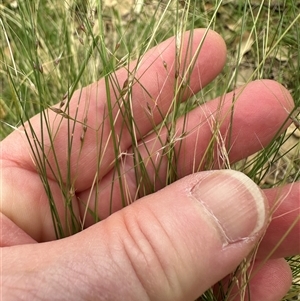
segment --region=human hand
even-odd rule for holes
[[[77,124],[73,136],[71,177],[74,184],[77,198],[73,197],[74,212],[83,216],[95,175],[98,174],[98,214],[103,221],[69,238],[35,245],[34,241],[49,241],[55,238],[48,200],[28,150],[28,143],[21,132],[14,132],[2,142],[2,239],[2,246],[16,246],[2,249],[3,259],[3,291],[10,297],[31,296],[64,299],[84,299],[115,300],[120,298],[130,300],[193,300],[208,288],[234,270],[241,261],[254,247],[265,228],[268,214],[259,190],[241,174],[225,171],[216,171],[209,177],[207,173],[200,173],[185,178],[121,210],[120,189],[115,183],[113,197],[110,201],[110,190],[114,177],[112,143],[109,134],[111,130],[108,119],[100,120],[98,116],[105,116],[105,98],[98,100],[98,95],[105,95],[105,84],[102,80],[74,94],[71,101],[69,115],[75,116],[79,96],[89,104],[87,113],[84,103],[78,108],[77,119],[83,121],[87,115],[88,129],[81,149],[82,124]],[[269,143],[292,110],[293,104],[288,92],[279,84],[269,81],[256,81],[234,93],[238,96],[235,106],[229,157],[231,162],[237,161],[253,153]],[[138,82],[133,88],[133,110],[139,139],[147,135],[169,109],[173,97],[174,75],[174,43],[168,40],[149,52],[146,56],[136,75]],[[195,166],[201,166],[203,156],[212,135],[210,126],[216,117],[223,121],[220,129],[225,141],[228,130],[233,93],[228,93],[220,106],[220,99],[213,100],[189,113],[187,135],[182,141],[182,156],[178,158],[178,176],[182,177],[191,173]],[[279,258],[300,252],[298,242],[299,222],[273,254],[273,259],[261,269],[252,280],[251,290],[257,300],[279,300],[290,285],[289,267]],[[224,43],[217,34],[210,31],[204,43],[189,82],[189,90],[185,94],[186,99],[209,82],[219,73],[225,62],[226,51]],[[256,258],[264,259],[280,238],[278,230],[285,231],[296,218],[299,205],[299,183],[284,188],[286,198],[277,211],[279,217],[271,223],[263,240]],[[60,120],[55,112],[49,110],[49,119],[55,133],[54,146],[63,180],[67,178],[68,170],[65,163],[67,144],[67,120]],[[130,196],[136,193],[130,156],[120,157]],[[48,170],[49,180],[61,219],[64,218],[63,197],[52,173]],[[99,132],[108,143],[101,151],[103,155],[101,169],[97,170],[97,157],[96,138]],[[147,148],[152,150],[153,157],[160,153],[161,145],[155,134],[147,137]],[[126,131],[122,134],[120,153],[132,153],[130,135]],[[192,41],[194,52],[203,36],[204,30],[196,30]],[[279,189],[265,191],[270,205],[277,200]],[[119,108],[115,107],[114,111],[117,133],[123,125]],[[237,229],[225,237],[213,216],[225,221],[221,228]],[[222,211],[213,209],[213,215],[208,213],[205,208],[215,202],[220,206],[226,204]],[[119,83],[124,83],[128,75],[127,70],[119,70],[117,74]],[[38,134],[42,131],[39,117],[34,117],[32,123]],[[145,161],[150,157],[142,143],[140,151]],[[166,161],[162,163],[159,178],[164,179]],[[55,168],[53,154],[50,149],[48,159]],[[270,278],[275,269],[282,279]],[[84,222],[87,227],[93,223],[89,216]],[[110,212],[111,201],[115,213],[106,219]],[[253,195],[245,187],[245,182],[252,187]],[[270,286],[278,288],[271,293],[267,290]],[[153,166],[148,164],[148,173],[153,172]],[[162,131],[159,138],[166,138],[166,132]],[[261,100],[259,110],[253,104]],[[254,205],[256,201],[260,209],[259,215]],[[218,191],[206,187],[216,186],[217,179]],[[198,192],[191,188],[200,183]],[[178,121],[178,128],[182,125],[183,121]],[[94,204],[89,203],[90,208],[94,208]],[[259,225],[255,230],[255,225],[259,220]],[[152,115],[149,119],[149,106]]]

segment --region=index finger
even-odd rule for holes
[[[111,78],[110,82],[103,79],[75,93],[69,103],[67,113],[71,118],[65,118],[51,110],[47,112],[51,133],[49,135],[46,128],[41,126],[40,115],[31,119],[31,125],[36,134],[36,140],[42,139],[44,150],[41,158],[50,166],[46,171],[49,178],[48,183],[61,220],[65,222],[64,207],[64,198],[62,190],[68,180],[76,192],[86,190],[91,186],[96,174],[99,181],[113,167],[112,163],[116,158],[111,134],[113,129],[117,140],[118,153],[128,149],[133,141],[122,115],[122,103],[118,102],[121,91],[128,76],[128,69],[123,69],[116,72]],[[148,52],[143,58],[136,73],[131,93],[132,119],[134,123],[136,138],[146,134],[158,124],[171,107],[177,92],[173,90],[177,80],[182,77],[187,66],[195,59],[193,67],[190,71],[187,89],[180,100],[184,101],[216,77],[223,67],[226,57],[226,47],[224,41],[217,33],[203,29],[198,29],[183,36],[183,46],[180,58],[180,74],[176,74],[176,43],[174,38],[169,39]],[[45,191],[30,152],[27,139],[23,132],[15,131],[1,143],[2,191],[1,211],[11,220],[37,240],[46,240],[55,238],[53,229],[48,197]],[[70,195],[70,202],[74,202],[74,213],[79,212],[76,200],[72,192],[68,191]],[[111,119],[107,118],[108,110],[107,98],[109,98],[112,109]],[[85,120],[87,129],[83,143],[80,139],[84,129]],[[132,63],[130,67],[132,71],[137,63]],[[149,107],[153,111],[149,119]],[[69,143],[72,138],[71,149]]]
[[[176,42],[174,37],[169,39],[147,52],[141,60],[130,64],[129,69],[124,68],[106,78],[75,92],[68,105],[66,112],[70,118],[65,118],[52,111],[47,112],[51,132],[49,135],[45,125],[41,125],[40,115],[31,119],[31,125],[35,131],[37,140],[43,138],[44,153],[47,157],[48,163],[54,171],[47,170],[49,179],[54,179],[59,173],[64,183],[68,174],[76,182],[75,186],[78,191],[86,189],[90,186],[96,173],[99,180],[112,168],[111,164],[115,159],[116,155],[113,151],[115,140],[120,153],[130,147],[132,142],[132,131],[135,131],[135,139],[139,139],[164,119],[165,114],[170,110],[174,101],[176,85],[182,80],[189,81],[181,100],[186,100],[189,96],[198,91],[218,75],[224,65],[226,57],[226,47],[224,41],[217,33],[203,29],[199,29],[186,33],[183,37],[182,50],[178,61],[176,50]],[[15,131],[3,144],[4,156],[13,154],[13,160],[30,170],[36,170],[28,151],[28,142]],[[71,150],[68,138],[71,128],[72,143]],[[97,163],[99,157],[101,153],[101,167]],[[130,71],[134,76],[129,83]],[[193,64],[194,59],[194,66],[188,70],[188,66]],[[131,90],[126,91],[129,85],[132,85]],[[130,106],[126,112],[125,105]],[[69,158],[65,157],[70,152]],[[72,166],[67,166],[66,161]]]

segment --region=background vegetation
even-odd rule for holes
[[[293,96],[296,103],[296,109],[292,116],[294,122],[284,135],[277,137],[266,149],[230,167],[244,171],[258,184],[263,187],[271,187],[299,180],[300,176],[299,115],[300,99],[300,5],[297,0],[277,1],[251,0],[203,1],[194,0],[179,1],[115,0],[107,1],[87,0],[15,1],[5,0],[0,6],[0,77],[1,84],[0,97],[0,138],[2,139],[32,116],[58,102],[67,103],[75,90],[110,74],[130,61],[139,58],[151,47],[171,36],[176,35],[185,30],[201,27],[210,28],[220,33],[225,40],[228,48],[227,64],[222,73],[216,80],[183,106],[177,108],[176,118],[200,103],[223,94],[252,80],[264,78],[274,79],[286,86]],[[300,259],[296,256],[289,259],[294,275],[294,284],[285,300],[300,300]],[[59,238],[65,235],[59,231],[59,222],[54,215],[54,222]],[[214,300],[211,292],[207,292],[202,300]],[[57,114],[63,117],[66,112],[57,110]],[[172,120],[174,114],[166,117]],[[169,180],[176,180],[176,175]],[[40,166],[41,174],[44,166]]]

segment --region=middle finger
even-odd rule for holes
[[[166,126],[159,132],[155,132],[141,140],[138,149],[130,149],[120,158],[121,178],[114,169],[90,190],[84,191],[78,194],[82,204],[81,211],[87,226],[93,223],[93,218],[87,216],[87,207],[93,211],[102,219],[145,194],[153,192],[168,184],[172,171],[175,178],[178,179],[188,174],[208,168],[220,168],[246,157],[267,145],[280,130],[284,130],[288,125],[287,118],[293,107],[293,101],[287,90],[278,83],[267,80],[253,82],[226,95],[197,108],[184,117],[178,120],[173,138],[168,137],[169,130]],[[173,152],[173,156],[170,160],[170,152]],[[171,159],[173,165],[169,166]],[[175,166],[176,170],[172,170]]]

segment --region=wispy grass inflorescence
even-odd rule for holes
[[[15,2],[5,1],[0,6],[0,79],[2,83],[2,91],[0,96],[1,140],[14,130],[23,131],[30,146],[32,157],[47,195],[57,239],[82,231],[88,219],[98,222],[102,219],[98,202],[103,189],[110,189],[110,202],[109,215],[114,211],[114,197],[118,192],[124,207],[139,198],[175,181],[179,178],[177,167],[178,156],[183,152],[182,143],[192,133],[187,130],[187,112],[209,100],[221,95],[220,107],[222,104],[222,95],[253,80],[267,78],[274,79],[287,86],[296,102],[296,110],[289,115],[294,124],[283,134],[278,133],[271,143],[261,151],[235,164],[230,164],[228,147],[231,143],[231,129],[227,134],[226,143],[219,130],[223,122],[216,116],[211,125],[212,136],[201,162],[193,166],[193,172],[216,167],[241,170],[264,189],[298,181],[300,177],[299,109],[300,105],[300,36],[299,28],[300,8],[296,1],[195,1],[191,0],[181,1],[168,0],[160,1],[118,1],[113,5],[108,1],[92,0],[64,1],[34,1],[27,0]],[[181,101],[189,90],[190,76],[203,43],[199,45],[192,57],[191,50],[193,30],[198,27],[217,30],[224,38],[228,47],[228,61],[223,72],[217,79],[187,101]],[[170,36],[175,36],[174,86],[171,105],[164,115],[151,93],[140,83],[138,72],[148,50]],[[77,178],[72,176],[79,162],[91,136],[96,142],[94,146],[97,154],[94,178],[85,205],[76,195]],[[253,275],[248,271],[255,254],[255,250],[232,275],[231,282],[226,285],[219,284],[219,298],[226,301],[232,287],[238,285],[245,299],[249,297],[247,284]],[[103,116],[96,116],[95,124],[87,117],[91,104],[83,87],[95,82],[100,78],[104,78],[106,105]],[[148,98],[145,111],[154,128],[149,135],[143,138],[134,117],[132,102],[134,87],[139,87]],[[300,293],[300,256],[288,258],[295,282],[284,300],[291,301]],[[56,153],[56,142],[60,127],[67,127],[66,150],[64,162]],[[112,181],[101,189],[98,184],[102,177],[102,169],[111,150],[114,158],[109,162],[113,172]],[[58,184],[64,201],[64,223],[58,212],[49,177]],[[123,152],[121,140],[128,132],[132,146],[130,151]],[[187,30],[191,31],[186,54],[182,50],[182,35]],[[127,173],[133,172],[137,191],[129,190]],[[38,133],[29,118],[40,112],[39,122],[40,128]],[[127,72],[125,81],[119,83],[115,72],[121,68]],[[213,289],[203,295],[201,300],[218,300]],[[85,207],[80,218],[74,207],[74,201]],[[155,151],[149,147],[150,134],[154,135],[157,147]],[[234,94],[230,115],[232,120],[238,94]],[[156,126],[153,118],[155,112],[162,117],[162,122]],[[183,118],[182,131],[178,131],[177,123],[179,118]],[[75,111],[69,104],[74,98],[78,102]],[[167,75],[171,67],[164,60],[163,66]],[[132,159],[134,171],[126,169]],[[158,171],[162,168],[166,170],[163,179]],[[72,150],[79,145],[79,150],[74,157]],[[103,99],[103,95],[97,95],[95,102]],[[104,139],[107,134],[107,124],[109,128],[109,139]],[[155,171],[150,176],[149,169]],[[121,131],[119,124],[122,118]],[[162,134],[164,128],[167,135]]]

